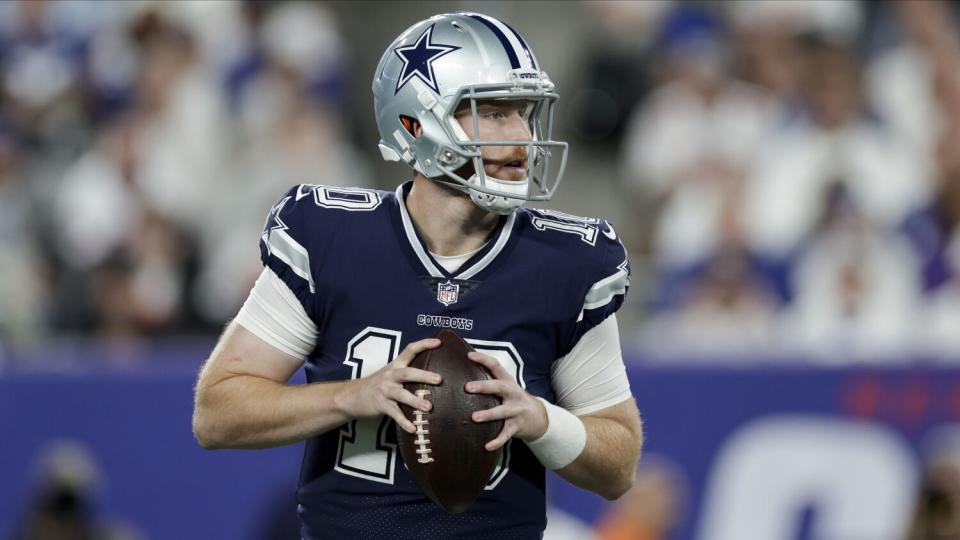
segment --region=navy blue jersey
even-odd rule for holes
[[[394,192],[301,185],[290,190],[271,210],[261,241],[262,261],[290,287],[319,330],[317,345],[305,364],[308,382],[348,380],[370,375],[388,364],[408,343],[429,337],[442,328],[453,329],[479,350],[497,358],[529,393],[555,402],[550,376],[552,363],[569,352],[583,334],[619,308],[628,285],[629,269],[625,250],[608,222],[525,208],[501,219],[486,245],[454,273],[447,273],[430,255],[407,214],[403,201],[411,182]],[[384,418],[355,420],[307,441],[297,496],[304,538],[416,538],[540,538],[545,527],[544,469],[521,440],[511,441],[485,491],[466,513],[448,515],[422,493],[404,466],[397,447],[393,420]]]

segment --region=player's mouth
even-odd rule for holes
[[[518,159],[515,160],[507,161],[500,166],[506,178],[512,180],[521,180],[525,178],[527,173],[526,160]]]

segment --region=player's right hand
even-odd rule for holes
[[[417,397],[403,387],[404,382],[420,383],[436,385],[442,381],[438,374],[408,366],[414,357],[421,352],[438,347],[442,341],[433,337],[411,343],[391,362],[371,375],[354,381],[345,387],[341,401],[341,407],[347,415],[356,418],[372,417],[384,414],[394,419],[401,428],[410,433],[415,433],[416,427],[404,416],[398,404],[402,403],[425,412],[429,411],[432,405],[428,400]]]

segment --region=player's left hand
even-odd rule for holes
[[[502,403],[496,407],[472,413],[472,419],[476,422],[485,422],[497,420],[504,420],[503,428],[497,437],[484,445],[488,451],[493,451],[504,446],[513,436],[525,440],[533,440],[539,438],[548,428],[548,418],[543,404],[519,386],[514,377],[509,374],[496,359],[488,355],[474,351],[467,354],[469,359],[484,366],[490,371],[494,378],[490,380],[473,381],[466,383],[465,390],[472,393],[496,395],[502,399]]]

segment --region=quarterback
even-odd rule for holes
[[[192,429],[204,448],[262,448],[306,441],[297,496],[302,538],[541,538],[545,527],[545,468],[584,489],[614,500],[631,488],[642,439],[641,424],[622,362],[616,316],[629,284],[630,269],[624,247],[608,221],[525,207],[525,203],[550,200],[563,176],[567,144],[552,139],[553,110],[559,95],[523,37],[502,21],[473,12],[436,15],[407,29],[386,48],[372,80],[382,158],[411,166],[414,178],[392,192],[305,184],[292,187],[271,209],[259,243],[264,269],[235,320],[230,323],[199,374]],[[393,426],[413,432],[398,403],[429,412],[431,403],[403,389],[403,382],[439,383],[437,374],[408,367],[415,354],[440,344],[429,337],[444,327],[454,330],[476,348],[469,358],[489,368],[495,379],[468,383],[466,391],[500,396],[501,405],[472,414],[474,422],[504,421],[502,432],[486,444],[486,450],[503,449],[501,460],[478,500],[464,513],[448,515],[421,492],[402,462]],[[303,366],[309,385],[287,384],[293,373]]]

